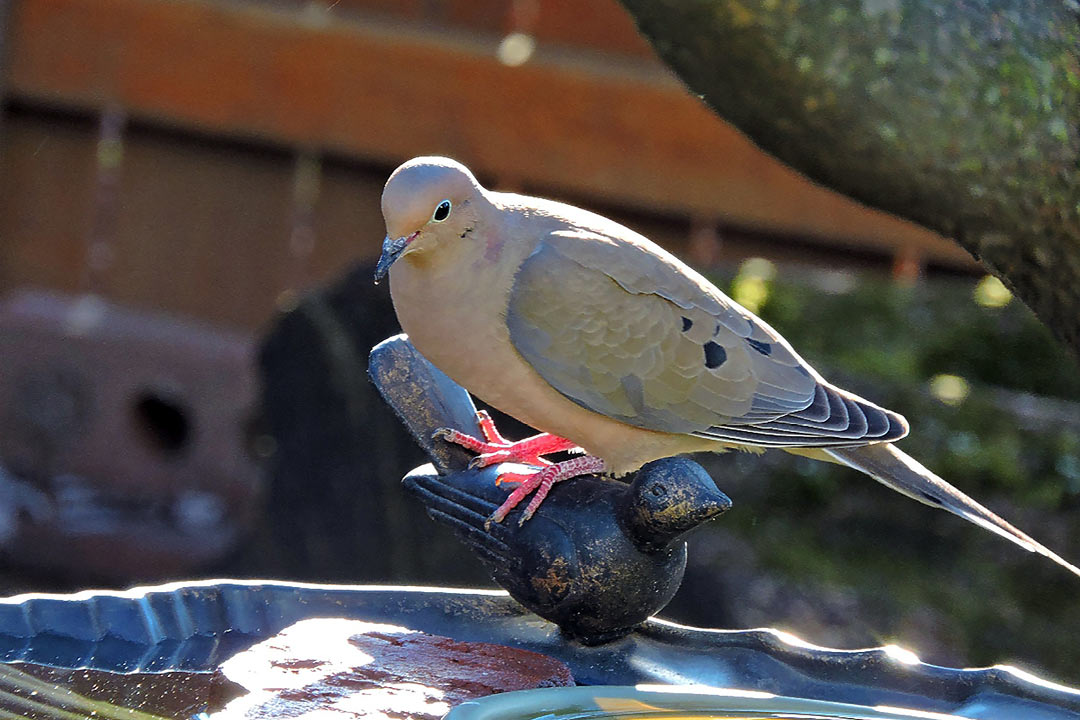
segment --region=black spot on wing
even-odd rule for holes
[[[682,331],[685,332],[689,331],[693,326],[693,321],[686,316],[681,317],[682,323]]]
[[[705,343],[703,347],[706,367],[710,369],[714,369],[721,366],[727,359],[726,349],[714,342],[710,341]]]
[[[772,345],[769,343],[746,338],[747,343],[762,355],[769,356],[772,351]]]

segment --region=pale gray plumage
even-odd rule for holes
[[[573,441],[615,474],[625,474],[656,458],[692,451],[778,448],[817,459],[844,463],[921,502],[950,511],[1048,557],[1080,576],[1080,570],[945,482],[890,443],[907,435],[908,423],[901,416],[829,384],[804,361],[779,334],[679,260],[639,234],[598,215],[562,203],[483,189],[466,167],[445,158],[415,158],[396,170],[384,188],[383,210],[388,232],[378,273],[389,273],[394,304],[401,324],[419,350],[458,383],[496,407],[545,432]]]
[[[561,231],[548,234],[519,268],[510,292],[506,321],[513,346],[553,388],[584,407],[626,423],[652,430],[768,447],[812,447],[895,440],[907,433],[903,418],[825,384],[772,329],[711,286],[702,287],[640,245],[590,233]],[[709,343],[721,348],[723,358],[712,370],[702,358]],[[567,286],[579,289],[571,295],[562,291]]]

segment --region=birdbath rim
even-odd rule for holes
[[[218,579],[178,582],[120,590],[86,590],[70,594],[28,593],[0,599],[0,659],[116,671],[211,670],[231,656],[301,620],[316,617],[340,617],[395,624],[464,641],[492,642],[546,654],[567,663],[579,684],[622,685],[649,683],[737,687],[805,698],[905,707],[940,713],[966,711],[972,717],[1030,716],[1055,720],[1080,716],[1080,690],[1004,665],[981,668],[945,668],[921,662],[913,652],[893,646],[853,650],[827,649],[777,629],[730,630],[694,628],[654,617],[620,641],[591,647],[565,639],[554,625],[528,612],[501,590],[390,585],[330,585],[269,580]]]

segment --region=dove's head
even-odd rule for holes
[[[467,167],[451,159],[440,157],[417,157],[403,164],[392,173],[383,190],[381,205],[387,231],[375,275],[376,283],[386,274],[393,263],[403,256],[415,253],[426,253],[464,239],[474,226],[478,201],[483,197],[483,190]]]

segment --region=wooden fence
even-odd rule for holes
[[[403,0],[339,0],[263,3],[223,0],[6,0],[0,143],[0,292],[25,285],[95,292],[136,307],[162,309],[236,326],[257,327],[297,290],[339,274],[354,260],[372,258],[383,233],[377,200],[386,175],[398,162],[419,153],[445,153],[464,160],[492,185],[563,197],[614,214],[699,263],[736,260],[749,253],[834,264],[865,262],[917,270],[924,265],[968,272],[975,267],[965,253],[928,231],[868,209],[812,184],[762,153],[693,97],[660,65],[615,0]]]

